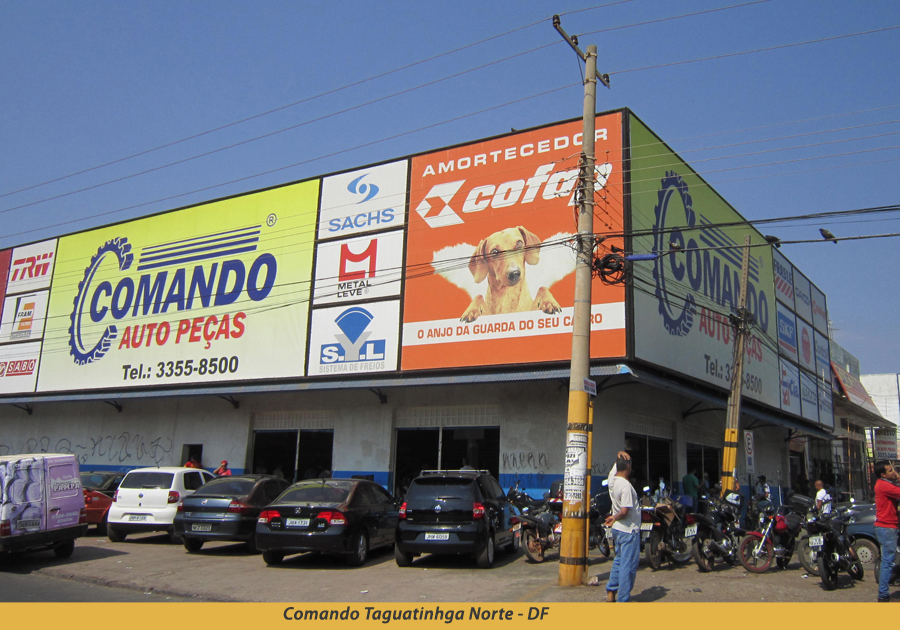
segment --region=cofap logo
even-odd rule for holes
[[[338,343],[332,344],[325,344],[321,345],[320,360],[322,366],[338,364],[375,362],[375,365],[364,367],[368,369],[383,369],[385,356],[386,340],[382,339],[370,339],[372,332],[367,330],[374,317],[368,310],[360,307],[353,307],[342,312],[335,320],[341,332],[335,335]]]
[[[465,215],[482,211],[488,208],[502,209],[519,204],[531,204],[539,197],[545,201],[569,196],[568,205],[574,205],[574,190],[578,177],[578,169],[555,171],[556,163],[550,163],[538,166],[530,178],[507,181],[496,185],[492,184],[474,186],[461,193],[468,179],[433,185],[415,210],[428,226],[435,228],[463,224]],[[606,163],[595,166],[597,191],[604,187],[612,172],[612,166]]]

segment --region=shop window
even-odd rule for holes
[[[439,427],[435,428],[397,428],[394,469],[395,494],[403,496],[410,481],[423,470],[448,469],[458,469],[468,465],[475,469],[490,471],[496,478],[499,474],[499,444],[500,430],[496,427]]]
[[[686,443],[687,467],[687,471],[696,470],[698,479],[702,481],[704,472],[708,475],[710,488],[719,482],[721,473],[721,459],[722,449],[690,443]]]
[[[625,449],[633,459],[631,481],[640,494],[643,487],[649,486],[652,493],[659,489],[660,479],[664,481],[667,488],[672,488],[672,469],[671,440],[626,433],[625,438]]]

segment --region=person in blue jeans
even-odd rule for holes
[[[637,494],[628,479],[631,473],[632,464],[630,456],[625,451],[619,451],[615,464],[609,473],[608,482],[609,494],[612,504],[610,516],[605,520],[605,526],[611,528],[616,552],[606,589],[608,602],[630,602],[630,596],[635,580],[640,554],[640,513]]]
[[[876,517],[874,525],[875,534],[880,544],[881,562],[879,577],[879,585],[878,602],[890,602],[889,584],[894,565],[898,538],[898,516],[897,509],[900,502],[900,489],[897,485],[900,481],[900,477],[888,460],[877,461],[874,467],[874,471],[876,478],[874,489],[875,495]]]

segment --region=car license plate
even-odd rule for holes
[[[510,530],[510,531],[515,532],[520,530],[521,528],[521,523],[518,523],[514,524]]]
[[[17,525],[18,529],[31,529],[40,527],[40,519],[35,519],[33,520],[20,520]]]
[[[128,516],[128,521],[135,522],[145,522],[149,519],[147,515],[137,514],[132,514]]]
[[[198,532],[211,532],[212,527],[211,524],[191,524],[191,531]]]
[[[654,523],[653,525],[652,521],[651,523],[642,523],[641,526],[641,531],[652,531]]]
[[[821,548],[824,544],[824,540],[822,536],[814,536],[809,538],[809,546],[814,549]]]
[[[449,533],[425,533],[425,540],[449,540]]]
[[[303,519],[295,518],[286,518],[286,527],[308,527],[310,523],[310,519],[308,518]]]
[[[696,536],[698,528],[697,525],[694,525],[686,527],[685,532],[685,537],[692,537]]]

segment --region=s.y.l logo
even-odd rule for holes
[[[369,311],[360,307],[351,307],[339,314],[335,321],[341,332],[334,335],[339,343],[333,344],[322,344],[320,354],[320,360],[323,365],[332,364],[341,364],[384,361],[386,344],[385,340],[370,340],[373,331],[366,331],[374,317]]]

